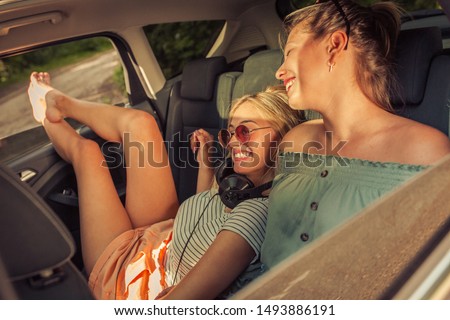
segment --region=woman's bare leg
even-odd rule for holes
[[[105,140],[123,143],[126,164],[127,180],[126,210],[134,228],[148,225],[174,217],[178,208],[178,200],[165,146],[158,127],[154,118],[145,112],[96,103],[88,102],[72,98],[50,87],[50,78],[48,73],[32,73],[29,93],[34,109],[45,108],[45,112],[39,111],[34,111],[35,115],[44,113],[49,122],[61,122],[64,117],[72,118],[87,125]]]
[[[53,123],[45,119],[43,123],[45,129],[56,150],[61,157],[72,164],[77,178],[80,214],[81,240],[83,251],[83,258],[86,270],[89,274],[100,255],[111,241],[123,232],[132,229],[131,222],[127,213],[120,200],[108,169],[101,164],[104,159],[100,149],[96,143],[82,137],[65,121]]]

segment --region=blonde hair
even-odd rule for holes
[[[350,24],[349,41],[355,49],[357,70],[356,78],[359,86],[363,92],[369,99],[382,108],[389,111],[393,111],[390,99],[391,94],[397,92],[399,87],[393,67],[393,55],[400,27],[402,9],[394,2],[382,2],[373,4],[369,7],[365,7],[348,0],[338,0]],[[320,39],[338,30],[346,30],[345,21],[332,1],[328,1],[300,9],[287,16],[284,22],[285,36],[301,23],[304,31],[315,35],[314,39]]]
[[[249,102],[266,117],[265,120],[267,120],[277,133],[277,139],[279,142],[288,131],[297,125],[306,120],[303,110],[296,110],[291,108],[288,103],[288,99],[285,88],[282,84],[277,86],[269,86],[264,91],[253,94],[244,95],[234,101],[230,110],[228,123],[229,125],[237,109],[245,102]],[[213,179],[212,186],[212,190],[218,190],[219,187],[215,178]],[[279,150],[275,149],[275,154],[271,154],[274,159]],[[264,175],[268,174],[273,171],[269,170]]]
[[[284,86],[280,85],[278,86],[270,86],[266,88],[266,90],[250,95],[245,95],[234,101],[229,113],[229,124],[236,111],[243,103],[248,102],[264,115],[266,120],[268,121],[275,130],[280,140],[289,130],[306,119],[303,110],[294,110],[289,106],[288,99]]]

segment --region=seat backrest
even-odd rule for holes
[[[15,296],[19,299],[92,299],[93,297],[88,287],[86,278],[74,265],[71,260],[75,252],[74,242],[67,228],[42,199],[27,185],[19,180],[17,176],[6,167],[0,166],[0,205],[1,209],[0,218],[0,261],[3,261],[4,270],[12,286]]]
[[[243,72],[230,72],[222,74],[219,79],[217,104],[220,113],[224,118],[228,118],[228,113],[233,101],[247,94],[253,94],[264,90],[269,86],[281,84],[282,82],[275,77],[276,72],[283,62],[283,52],[279,49],[271,49],[258,52],[248,57],[244,64]],[[321,117],[320,113],[310,110],[305,110],[305,115],[307,119],[316,119]]]
[[[267,86],[281,84],[280,80],[276,79],[275,74],[278,69],[281,65],[283,61],[283,55],[280,49],[272,49],[258,52],[252,55],[245,61],[242,74],[236,79],[236,83],[233,92],[232,99],[234,100],[246,94],[253,94],[264,90]]]
[[[213,57],[195,60],[188,63],[184,67],[181,81],[174,84],[170,98],[168,119],[166,130],[165,138],[168,143],[168,147],[169,159],[180,203],[191,195],[195,194],[198,168],[198,164],[196,162],[189,146],[189,137],[197,128],[203,128],[216,137],[218,132],[223,127],[226,121],[220,114],[216,104],[217,94],[217,86],[218,76],[227,70],[227,64],[224,57]]]
[[[253,94],[263,90],[270,85],[274,85],[282,83],[275,78],[275,73],[283,61],[283,56],[280,50],[276,49],[260,51],[248,57],[244,64],[243,71],[241,72],[228,72],[221,75],[219,79],[218,90],[217,103],[220,114],[225,118],[228,118],[228,113],[231,105],[234,100],[247,94]]]
[[[440,130],[448,135],[449,131],[450,65],[450,56],[443,54],[441,31],[438,27],[428,27],[423,29],[406,30],[400,31],[396,52],[397,73],[401,88],[400,95],[396,95],[392,97],[394,108],[402,115]]]

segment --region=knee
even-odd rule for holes
[[[85,161],[91,161],[93,160],[98,161],[98,160],[103,158],[103,154],[102,154],[100,146],[94,141],[89,139],[79,139],[77,142],[78,158],[77,162],[79,163]]]
[[[157,123],[154,117],[148,113],[144,111],[138,110],[133,110],[127,118],[127,126],[130,133],[134,133],[138,134],[142,132],[154,132],[155,130],[159,131]]]

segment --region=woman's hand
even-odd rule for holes
[[[190,142],[191,149],[194,153],[196,161],[198,161],[199,165],[198,175],[197,180],[197,186],[196,191],[198,193],[209,190],[212,186],[214,178],[213,158],[214,144],[213,136],[206,131],[202,129],[198,129],[191,135]]]
[[[196,161],[199,163],[199,169],[206,168],[210,169],[212,166],[212,152],[214,137],[203,129],[198,129],[191,135],[190,142],[191,150],[194,152]]]

